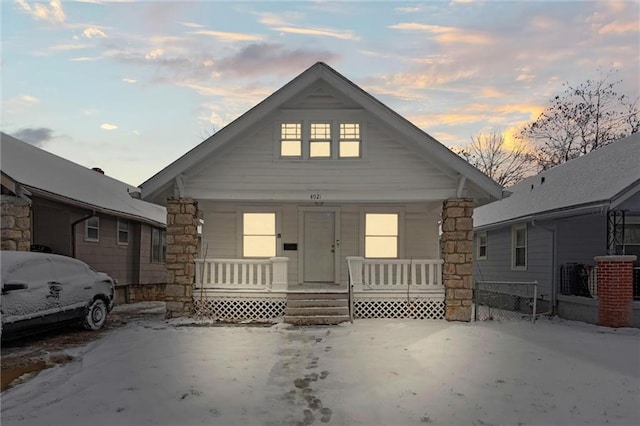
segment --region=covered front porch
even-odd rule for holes
[[[306,283],[296,283],[287,281],[290,258],[284,257],[274,257],[267,259],[195,259],[196,272],[193,294],[195,311],[199,315],[225,320],[271,320],[285,315],[288,297],[299,299],[303,293],[313,298],[323,294],[346,300],[349,318],[397,318],[444,319],[444,304],[445,291],[442,279],[443,259],[366,259],[357,255],[345,258],[348,272],[348,282],[340,283],[310,282]]]

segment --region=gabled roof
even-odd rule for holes
[[[143,199],[151,199],[171,186],[180,175],[207,158],[218,149],[230,142],[244,131],[284,105],[313,84],[321,80],[333,89],[358,105],[378,119],[402,134],[404,142],[411,143],[422,149],[436,162],[460,177],[464,177],[469,186],[473,186],[476,193],[481,193],[486,200],[496,200],[502,198],[502,187],[433,138],[324,63],[318,62],[312,66],[244,114],[140,185]]]
[[[2,174],[23,186],[34,195],[63,202],[84,208],[157,225],[164,225],[166,221],[166,208],[132,197],[129,193],[140,192],[138,188],[104,175],[38,148],[4,133],[0,133],[0,161]]]
[[[476,228],[489,227],[548,216],[562,217],[589,211],[598,211],[612,208],[632,195],[640,191],[640,133],[636,133],[585,155],[569,161],[520,182],[506,190],[513,193],[508,197],[478,208],[474,211],[474,224]]]

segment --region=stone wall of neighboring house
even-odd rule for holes
[[[140,284],[116,285],[116,291],[115,304],[121,304],[154,301],[166,301],[166,283],[158,283],[156,284]]]
[[[29,251],[31,244],[31,215],[30,204],[26,201],[18,197],[10,195],[2,195],[1,200],[1,250]]]

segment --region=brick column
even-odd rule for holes
[[[180,198],[168,197],[167,202],[167,234],[166,238],[167,248],[166,260],[167,280],[165,294],[167,318],[187,316],[193,314],[193,301],[192,296],[195,271],[194,259],[197,252],[197,239],[198,207],[197,202],[189,198]]]
[[[633,262],[638,258],[632,254],[625,256],[599,256],[595,257],[597,264],[597,284],[599,325],[610,327],[631,327],[633,324],[632,312],[633,296]]]
[[[473,244],[473,200],[466,198],[452,198],[444,201],[442,213],[442,256],[444,261],[443,270],[443,281],[445,288],[445,319],[449,321],[470,321],[472,312],[472,294],[473,282],[472,278]]]
[[[1,195],[1,250],[25,251],[29,251],[31,244],[31,211],[29,202],[18,197],[7,195]]]

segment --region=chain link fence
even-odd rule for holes
[[[475,312],[474,316],[476,321],[499,320],[530,319],[534,322],[537,312],[537,282],[509,282],[487,281],[476,281],[474,291],[474,300]]]

